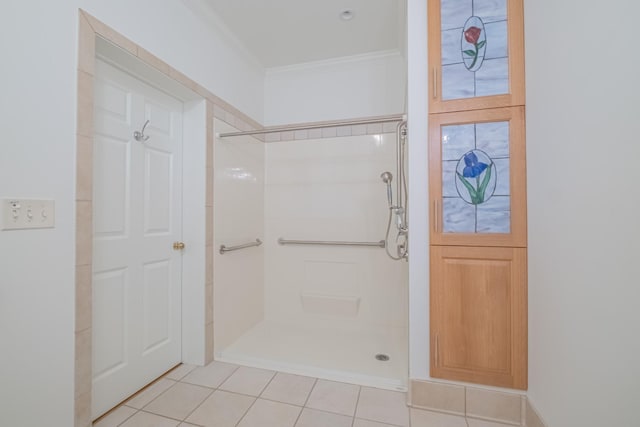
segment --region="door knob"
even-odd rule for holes
[[[183,250],[185,247],[185,243],[181,242],[174,242],[173,245],[173,249],[176,250]]]

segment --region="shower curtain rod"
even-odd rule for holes
[[[215,134],[219,138],[264,134],[279,132],[283,132],[318,129],[332,127],[371,124],[397,122],[406,120],[406,116],[402,115],[392,115],[375,118],[349,121],[343,121],[325,122],[321,124],[315,124],[295,126],[280,126],[268,127],[258,130],[243,131]]]

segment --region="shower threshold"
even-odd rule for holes
[[[407,391],[408,362],[405,330],[399,327],[368,331],[330,328],[317,323],[293,324],[270,321],[262,321],[226,348],[216,353],[215,359],[219,361],[348,383],[399,391]],[[375,357],[382,354],[388,356],[388,360],[378,360],[386,358]]]

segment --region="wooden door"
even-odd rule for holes
[[[94,185],[93,330],[93,385],[92,416],[98,417],[158,377],[181,361],[181,284],[182,266],[181,253],[172,249],[173,242],[180,241],[182,233],[182,103],[105,62],[98,61],[95,82]],[[147,120],[148,124],[144,130],[145,138],[136,139],[133,132],[141,130]]]
[[[430,292],[431,350],[431,377],[521,389],[527,389],[527,313],[526,248],[464,247],[449,247],[431,246],[431,288]]]

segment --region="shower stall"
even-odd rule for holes
[[[407,188],[404,170],[407,127],[401,116],[360,121],[329,123],[280,129],[257,135],[239,131],[221,117],[215,119],[214,172],[214,340],[215,360],[395,390],[406,390],[408,373],[408,253]]]

